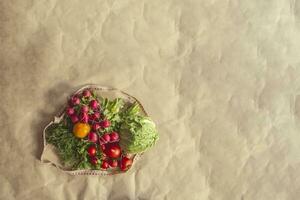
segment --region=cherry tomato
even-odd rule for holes
[[[89,155],[90,157],[91,155],[91,157],[96,155],[96,151],[97,151],[95,146],[89,146],[87,150]]]
[[[121,149],[119,145],[117,144],[109,144],[111,145],[107,145],[107,147],[105,149],[105,153],[106,153],[108,157],[112,158],[116,158],[120,157],[121,153]]]
[[[91,164],[96,165],[98,163],[98,159],[95,157],[91,157],[90,160]]]
[[[120,168],[123,172],[124,171],[128,170],[130,166],[131,166],[133,161],[131,161],[133,160],[127,157],[123,157],[121,161],[120,162]]]
[[[113,159],[109,161],[109,165],[114,168],[115,167],[117,167],[118,163],[118,161],[117,160],[113,160]]]
[[[120,170],[122,171],[126,171],[127,170],[125,166],[121,165],[120,166]]]
[[[101,166],[102,169],[107,169],[109,166],[108,162],[104,160],[103,159]]]

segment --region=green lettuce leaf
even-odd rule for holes
[[[140,115],[140,107],[136,104],[131,105],[123,114],[123,121],[120,127],[120,144],[122,148],[128,153],[140,153],[153,146],[159,138],[158,133],[156,129],[155,124],[149,117],[145,117]]]

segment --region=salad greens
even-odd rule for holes
[[[66,112],[67,114],[60,123],[52,125],[46,129],[46,141],[56,147],[60,157],[65,165],[73,169],[94,169],[107,168],[103,149],[99,151],[100,148],[110,148],[109,143],[118,143],[120,146],[123,153],[122,155],[133,154],[144,152],[147,148],[152,147],[159,138],[154,122],[148,117],[142,115],[140,106],[136,103],[126,103],[120,98],[110,100],[106,98],[98,97],[93,93],[88,93],[91,91],[84,91],[81,98],[75,96],[71,99],[73,107],[69,107]],[[85,127],[90,127],[90,129],[85,133],[90,134],[79,139],[74,132],[74,128],[79,119],[82,120],[86,117]],[[94,153],[88,150],[92,145],[96,153]],[[105,120],[109,124],[106,126],[102,125]],[[84,111],[83,106],[88,107],[88,110]],[[111,140],[115,137],[115,141]],[[122,171],[122,165],[120,167]]]
[[[82,140],[75,137],[74,137],[72,132],[64,123],[60,123],[58,124],[52,124],[46,131],[46,138],[47,142],[53,145],[57,148],[59,154],[62,160],[67,166],[71,166],[73,168],[77,168],[81,169],[86,168],[91,168],[91,166],[89,162],[88,161],[88,156],[86,150],[87,146],[91,143],[87,141],[82,141]]]
[[[118,98],[111,101],[107,99],[103,99],[102,104],[101,104],[104,115],[111,121],[112,125],[111,127],[115,130],[119,130],[120,138],[120,145],[125,152],[129,153],[137,153],[144,152],[148,148],[152,147],[159,138],[154,122],[148,117],[141,116],[140,106],[136,103],[130,104],[125,104],[122,99]]]

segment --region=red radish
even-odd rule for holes
[[[120,163],[120,168],[122,171],[126,171],[132,164],[132,159],[131,159],[127,157],[123,157]]]
[[[113,142],[118,140],[119,138],[119,134],[116,132],[112,132],[108,135],[110,136],[110,141],[112,141]]]
[[[110,135],[109,134],[105,134],[101,137],[107,142],[111,141],[110,140]]]
[[[90,132],[88,135],[88,140],[92,142],[97,142],[98,140],[98,135],[94,132]]]
[[[96,131],[96,130],[100,129],[100,127],[99,123],[96,123],[92,125],[92,129]]]
[[[89,120],[89,118],[87,118],[83,117],[81,120],[81,122],[87,124]]]
[[[100,114],[97,112],[98,113],[94,113],[89,115],[89,119],[92,121],[96,121],[100,118]]]
[[[83,113],[87,113],[89,111],[89,107],[85,105],[84,104],[81,108],[81,112]]]
[[[102,151],[106,150],[105,149],[105,145],[103,144],[100,145]]]
[[[94,119],[92,114],[91,114],[89,115],[88,116],[89,120],[91,124],[94,122]]]
[[[111,124],[111,122],[110,121],[106,119],[107,120],[102,120],[104,121],[100,122],[101,127],[104,128],[108,128]]]
[[[87,113],[81,113],[80,116],[80,121],[84,123],[88,123],[88,118],[89,120],[88,115]]]
[[[91,155],[91,157],[96,155],[96,151],[97,151],[95,146],[93,145],[91,146],[89,146],[87,150],[89,155],[90,157]]]
[[[100,136],[99,141],[100,145],[106,144],[107,143],[102,136],[101,138]]]
[[[74,108],[70,107],[69,106],[66,110],[67,115],[71,116],[71,114],[72,116],[75,112]]]
[[[89,90],[84,90],[82,94],[83,97],[90,97],[91,95],[91,91]]]
[[[94,110],[96,110],[98,108],[99,104],[96,100],[92,100],[89,105],[90,105],[90,107]]]
[[[98,159],[95,157],[91,157],[90,160],[91,164],[96,165],[98,163]]]
[[[83,123],[88,123],[88,118],[84,118],[80,121]]]
[[[96,120],[100,118],[100,113],[98,112],[94,112],[91,117],[92,117],[93,120]]]
[[[74,123],[74,124],[78,122],[79,120],[78,116],[75,114],[74,114],[70,116],[72,123]]]
[[[77,96],[73,96],[71,99],[71,101],[72,105],[76,105],[80,104],[80,100]]]
[[[104,160],[103,159],[101,166],[102,169],[107,169],[109,166],[108,162]]]
[[[109,163],[110,166],[114,168],[115,167],[117,167],[118,163],[118,161],[116,160],[110,160]]]
[[[112,158],[116,158],[120,157],[121,153],[121,149],[119,145],[115,143],[113,144],[111,143],[110,145],[106,146],[105,152],[108,157]]]

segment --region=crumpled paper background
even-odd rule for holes
[[[1,87],[0,110],[0,125],[1,129],[0,146],[0,199],[103,199],[120,200],[173,199],[248,200],[297,200],[300,195],[300,55],[300,2],[293,0],[278,0],[270,1],[254,0],[248,1],[226,0],[163,0],[121,0],[58,1],[54,0],[1,0],[0,5],[0,83]],[[145,154],[128,174],[110,177],[84,176],[70,176],[53,167],[41,164],[39,160],[42,148],[42,130],[64,104],[67,96],[77,87],[87,83],[94,83],[119,88],[138,98],[158,125],[160,140],[157,145]]]

